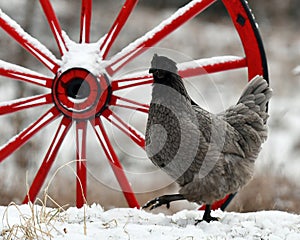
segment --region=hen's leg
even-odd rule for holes
[[[151,207],[150,208],[150,210],[152,210],[163,205],[166,205],[167,208],[169,208],[171,202],[181,200],[185,200],[184,196],[180,194],[173,194],[171,195],[165,195],[161,196],[149,201],[142,207],[143,209]]]
[[[213,217],[211,215],[211,205],[206,205],[205,211],[203,216],[202,220],[196,220],[195,226],[196,225],[200,222],[205,221],[209,223],[209,222],[214,221],[219,221],[219,218]]]

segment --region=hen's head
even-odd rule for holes
[[[151,62],[151,68],[149,69],[149,73],[152,73],[154,77],[154,79],[162,79],[164,78],[171,73],[176,74],[177,74],[177,68],[176,63],[172,60],[164,56],[159,56],[156,54],[155,53]]]

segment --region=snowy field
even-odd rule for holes
[[[104,211],[102,207],[98,205],[80,209],[70,207],[67,211],[58,213],[56,209],[37,207],[32,208],[27,205],[23,205],[18,207],[14,206],[6,207],[0,207],[0,216],[3,216],[0,226],[0,239],[26,239],[26,235],[35,239],[50,239],[57,240],[62,239],[83,240],[106,239],[135,240],[148,239],[171,240],[198,240],[202,239],[213,240],[229,239],[244,240],[278,240],[282,239],[289,240],[296,240],[300,239],[300,216],[278,211],[268,211],[252,213],[226,213],[219,211],[213,212],[214,216],[220,217],[220,221],[210,223],[202,222],[195,225],[195,219],[201,219],[203,212],[199,211],[183,210],[171,216],[167,216],[163,214],[152,214],[139,209],[118,208]]]

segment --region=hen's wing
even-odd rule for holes
[[[207,144],[217,150],[221,153],[234,154],[239,156],[244,157],[244,153],[242,149],[239,144],[241,137],[234,127],[229,124],[223,116],[213,114],[205,110],[198,106],[194,105],[193,108],[196,113],[198,120],[199,124],[199,128],[206,140]]]

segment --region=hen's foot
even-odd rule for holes
[[[205,211],[203,216],[202,220],[196,220],[195,226],[196,225],[201,222],[205,221],[209,223],[209,222],[214,221],[219,221],[220,219],[216,217],[212,217],[211,214],[211,207],[210,205],[206,205]]]
[[[152,210],[165,204],[168,209],[170,207],[170,203],[174,201],[182,200],[186,199],[180,194],[174,194],[172,195],[164,195],[153,199],[147,202],[142,208],[145,209],[150,207],[150,210]]]
[[[195,225],[196,225],[201,222],[205,221],[209,223],[213,221],[218,221],[221,219],[219,218],[210,216],[208,217],[202,217],[204,218],[200,220],[196,220]]]

